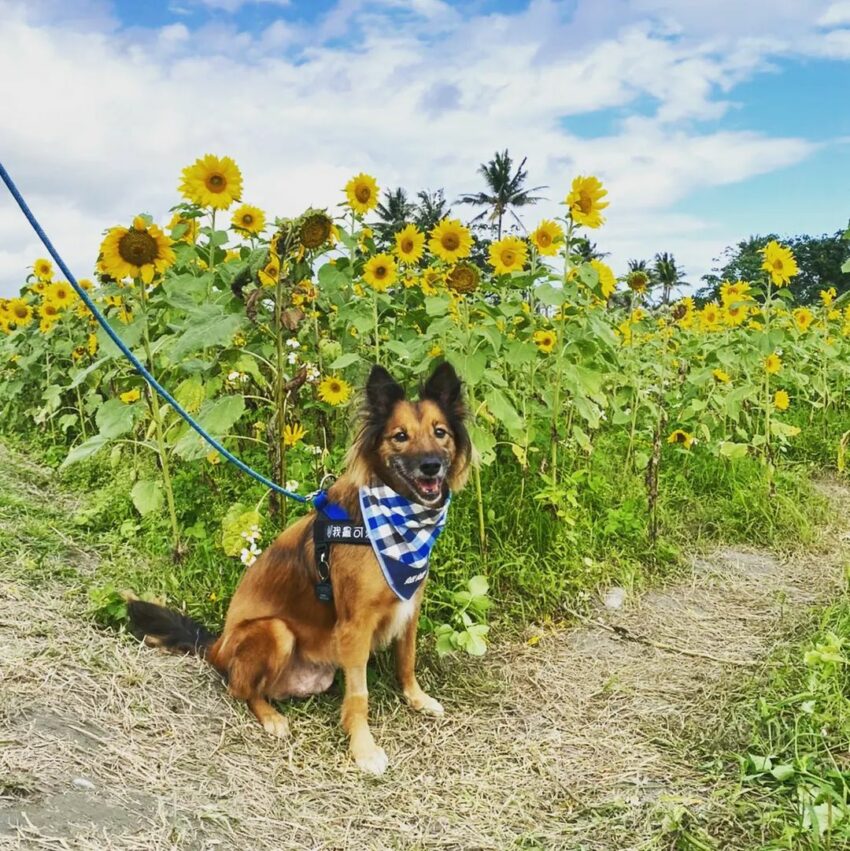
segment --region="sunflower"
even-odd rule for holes
[[[408,263],[417,263],[422,257],[424,253],[424,249],[425,235],[418,230],[416,226],[412,224],[408,224],[401,230],[395,234],[395,251],[401,261]]]
[[[603,262],[597,259],[592,259],[589,265],[597,272],[600,290],[604,299],[607,300],[616,291],[617,282],[613,272],[609,266]]]
[[[46,319],[51,323],[57,321],[60,315],[59,308],[55,303],[46,300],[40,307],[39,312],[42,319]]]
[[[280,271],[280,263],[276,256],[270,255],[266,264],[263,268],[259,270],[258,274],[261,284],[265,287],[274,287],[277,285]]]
[[[119,395],[120,401],[126,404],[130,404],[140,399],[141,395],[139,388],[134,388]]]
[[[440,357],[443,353],[442,347],[438,344],[434,344],[428,352],[428,357],[435,358]]]
[[[286,447],[293,447],[299,443],[304,437],[306,435],[306,431],[301,424],[297,423],[295,424],[286,424],[283,433],[283,442]]]
[[[241,200],[242,178],[240,170],[234,161],[228,157],[221,158],[208,154],[185,168],[182,173],[182,182],[179,188],[184,197],[199,206],[217,209],[226,209],[235,201]]]
[[[36,295],[43,296],[49,284],[48,282],[39,280],[29,286],[29,291]]]
[[[560,245],[564,239],[564,233],[560,225],[553,221],[549,220],[543,220],[529,236],[529,240],[535,247],[540,255],[547,256],[552,256],[556,254]]]
[[[669,436],[667,440],[668,444],[676,444],[684,446],[684,448],[689,449],[694,442],[694,436],[681,429],[675,429]]]
[[[420,280],[420,287],[424,295],[429,296],[437,295],[440,285],[445,282],[439,271],[429,268],[424,271]]]
[[[491,244],[489,248],[489,264],[494,268],[494,272],[498,275],[507,274],[521,270],[525,264],[527,257],[527,246],[524,241],[514,236],[508,236]]]
[[[315,250],[331,240],[333,233],[333,221],[323,210],[310,210],[302,217],[299,232],[299,239],[302,246],[309,250]]]
[[[747,282],[738,281],[733,283],[725,282],[721,285],[720,290],[721,303],[726,306],[742,301],[748,301],[750,298],[749,294],[750,286]]]
[[[632,271],[627,275],[626,282],[629,289],[634,292],[640,294],[646,293],[648,289],[650,281],[648,273],[640,268]]]
[[[39,322],[39,330],[41,334],[45,335],[52,331],[56,324],[56,321],[45,317],[42,317]]]
[[[88,293],[92,291],[94,286],[92,280],[85,278],[87,279],[79,279],[77,282],[80,287]]]
[[[374,178],[364,173],[360,173],[349,180],[345,187],[345,191],[349,205],[354,212],[363,215],[378,205],[379,189]]]
[[[456,265],[450,270],[446,276],[446,283],[449,289],[457,293],[466,294],[474,292],[479,287],[480,275],[479,270],[472,264],[461,262]]]
[[[826,290],[820,290],[819,296],[824,307],[828,308],[831,307],[836,296],[837,292],[835,287],[831,287]]]
[[[761,268],[769,273],[774,284],[780,287],[790,283],[790,279],[798,274],[799,270],[793,254],[790,249],[774,240],[770,242],[761,250],[764,260]]]
[[[27,327],[33,320],[33,311],[29,304],[21,298],[15,298],[8,301],[8,312],[10,320],[19,328]]]
[[[431,230],[428,246],[432,253],[440,259],[449,263],[453,263],[468,256],[472,246],[472,238],[469,229],[462,225],[458,219],[444,219]]]
[[[792,314],[794,323],[797,329],[801,332],[807,331],[814,321],[814,315],[811,310],[805,307],[799,307],[794,310]]]
[[[175,262],[175,255],[171,245],[171,241],[155,224],[148,225],[143,217],[136,216],[130,229],[119,227],[112,228],[102,242],[100,249],[102,267],[108,276],[116,280],[121,280],[128,277],[140,277],[145,284],[150,284],[156,275],[162,273]]]
[[[777,390],[774,396],[773,402],[776,409],[783,412],[787,410],[790,404],[790,398],[788,393],[784,390]]]
[[[44,294],[44,301],[51,303],[58,309],[64,309],[74,302],[76,294],[67,282],[61,281],[47,287]]]
[[[725,384],[731,382],[731,376],[725,371],[718,368],[713,370],[713,376],[715,380],[719,383]]]
[[[700,327],[701,331],[710,331],[717,330],[723,319],[723,312],[719,305],[713,302],[708,302],[698,314]]]
[[[738,327],[749,317],[749,308],[744,304],[738,303],[734,303],[726,306],[723,310],[723,317],[726,325],[730,327]]]
[[[383,253],[374,256],[367,261],[363,271],[363,280],[378,292],[383,292],[396,281],[397,273],[395,261],[391,255]]]
[[[765,371],[769,374],[776,374],[782,369],[782,361],[780,356],[776,353],[772,353],[764,359],[763,364]]]
[[[233,228],[241,233],[255,236],[261,233],[265,226],[266,221],[264,212],[257,207],[243,203],[234,213],[231,220]]]
[[[593,229],[600,227],[605,222],[600,212],[610,204],[602,200],[607,194],[600,181],[594,176],[587,177],[579,176],[573,180],[570,192],[564,201],[575,224]]]
[[[333,406],[337,406],[347,401],[351,394],[351,386],[343,379],[335,377],[327,377],[321,381],[318,387],[318,395],[321,400]]]
[[[53,267],[51,261],[45,258],[38,258],[33,265],[33,271],[36,277],[41,281],[48,282],[52,279],[53,273]]]
[[[172,217],[167,227],[171,234],[172,239],[180,242],[193,243],[196,241],[200,228],[198,218],[184,216],[179,212],[175,212]]]
[[[539,330],[534,332],[533,337],[533,341],[541,352],[548,354],[553,351],[557,341],[557,338],[554,332],[549,330]]]
[[[88,337],[86,346],[87,346],[88,353],[92,356],[94,356],[98,350],[99,346],[98,340],[96,335],[92,333]]]

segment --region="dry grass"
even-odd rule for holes
[[[809,605],[834,595],[841,577],[842,545],[835,534],[825,535],[821,550],[804,558],[780,559],[758,552],[723,551],[696,563],[691,582],[648,594],[619,612],[599,616],[656,642],[689,650],[691,657],[622,639],[600,627],[548,632],[536,645],[501,646],[483,661],[459,660],[425,669],[423,680],[448,709],[445,719],[427,719],[409,712],[397,698],[383,663],[373,683],[373,726],[392,763],[383,779],[363,777],[349,760],[337,718],[338,694],[286,706],[294,736],[284,743],[266,736],[242,705],[229,700],[214,673],[195,660],[164,656],[86,622],[78,585],[59,568],[98,560],[59,533],[38,554],[24,541],[0,568],[0,848],[67,849],[464,849],[639,849],[672,847],[663,827],[663,817],[680,804],[696,814],[721,805],[676,744],[686,727],[716,725],[729,694],[753,666],[725,665],[698,654],[758,663]],[[21,513],[58,531],[65,506],[38,469],[4,457],[0,486],[16,506],[0,508],[0,529],[18,541]],[[830,496],[846,510],[848,494],[835,490]]]

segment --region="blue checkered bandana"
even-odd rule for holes
[[[445,524],[450,501],[450,494],[440,508],[429,508],[409,500],[385,485],[361,486],[359,493],[363,521],[374,552],[389,586],[401,600],[410,600],[428,573],[430,553]]]

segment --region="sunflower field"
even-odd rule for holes
[[[794,466],[816,459],[842,468],[850,427],[850,314],[827,288],[815,306],[795,306],[786,287],[798,271],[792,252],[775,241],[765,247],[759,279],[723,283],[719,302],[651,304],[645,271],[619,276],[602,260],[583,262],[578,244],[604,223],[607,192],[595,177],[575,177],[563,200],[563,216],[491,242],[481,251],[468,225],[447,217],[424,233],[411,223],[380,239],[370,221],[380,197],[376,179],[362,173],[349,180],[340,206],[275,219],[243,201],[242,176],[231,158],[207,155],[183,171],[172,219],[160,225],[144,214],[105,233],[91,279],[80,280],[120,336],[189,412],[236,455],[294,491],[308,493],[342,467],[356,395],[371,365],[379,362],[412,387],[441,359],[451,360],[465,381],[473,441],[480,460],[438,550],[426,623],[444,637],[442,646],[483,651],[467,630],[486,618],[487,581],[497,610],[524,618],[550,615],[603,581],[638,581],[643,567],[675,564],[682,546],[694,537],[755,536],[768,527],[796,534],[793,519],[803,496]],[[224,463],[133,371],[48,259],[36,259],[17,298],[0,300],[0,404],[6,438],[42,448],[82,488],[100,495],[78,521],[120,538],[141,540],[171,568],[105,578],[99,599],[107,606],[115,590],[128,584],[181,601],[194,613],[218,619],[241,570],[303,506],[280,500]]]

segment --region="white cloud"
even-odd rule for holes
[[[682,216],[674,206],[699,188],[725,185],[801,161],[814,150],[807,141],[706,129],[706,124],[730,108],[722,93],[766,66],[793,26],[803,26],[795,6],[775,15],[775,32],[743,12],[731,37],[710,29],[710,18],[669,0],[583,0],[570,18],[554,0],[536,0],[519,15],[484,14],[466,19],[442,0],[342,0],[312,29],[282,19],[256,35],[238,31],[235,24],[210,23],[196,31],[179,22],[155,31],[136,30],[126,39],[101,7],[86,27],[47,25],[31,6],[17,5],[0,21],[3,160],[78,274],[89,275],[102,230],[146,210],[161,220],[175,201],[180,169],[205,152],[233,155],[244,171],[246,200],[279,215],[294,215],[309,204],[335,206],[347,177],[361,169],[374,173],[383,187],[445,188],[449,199],[478,187],[477,165],[499,148],[527,157],[531,184],[549,184],[548,199],[533,210],[533,217],[553,214],[575,173],[598,173],[610,188],[609,227],[594,235],[619,267],[630,257],[671,249],[697,277],[734,235],[722,225]],[[0,200],[0,296],[17,290],[27,265],[43,253],[5,194]],[[589,140],[569,133],[569,115],[629,106],[639,100],[656,104],[653,116],[628,118],[611,136]],[[350,47],[328,46],[323,40],[356,31]],[[812,22],[829,5],[802,0]]]
[[[850,24],[850,2],[847,0],[841,0],[841,2],[837,2],[830,4],[828,8],[817,21],[818,25],[825,27]]]

